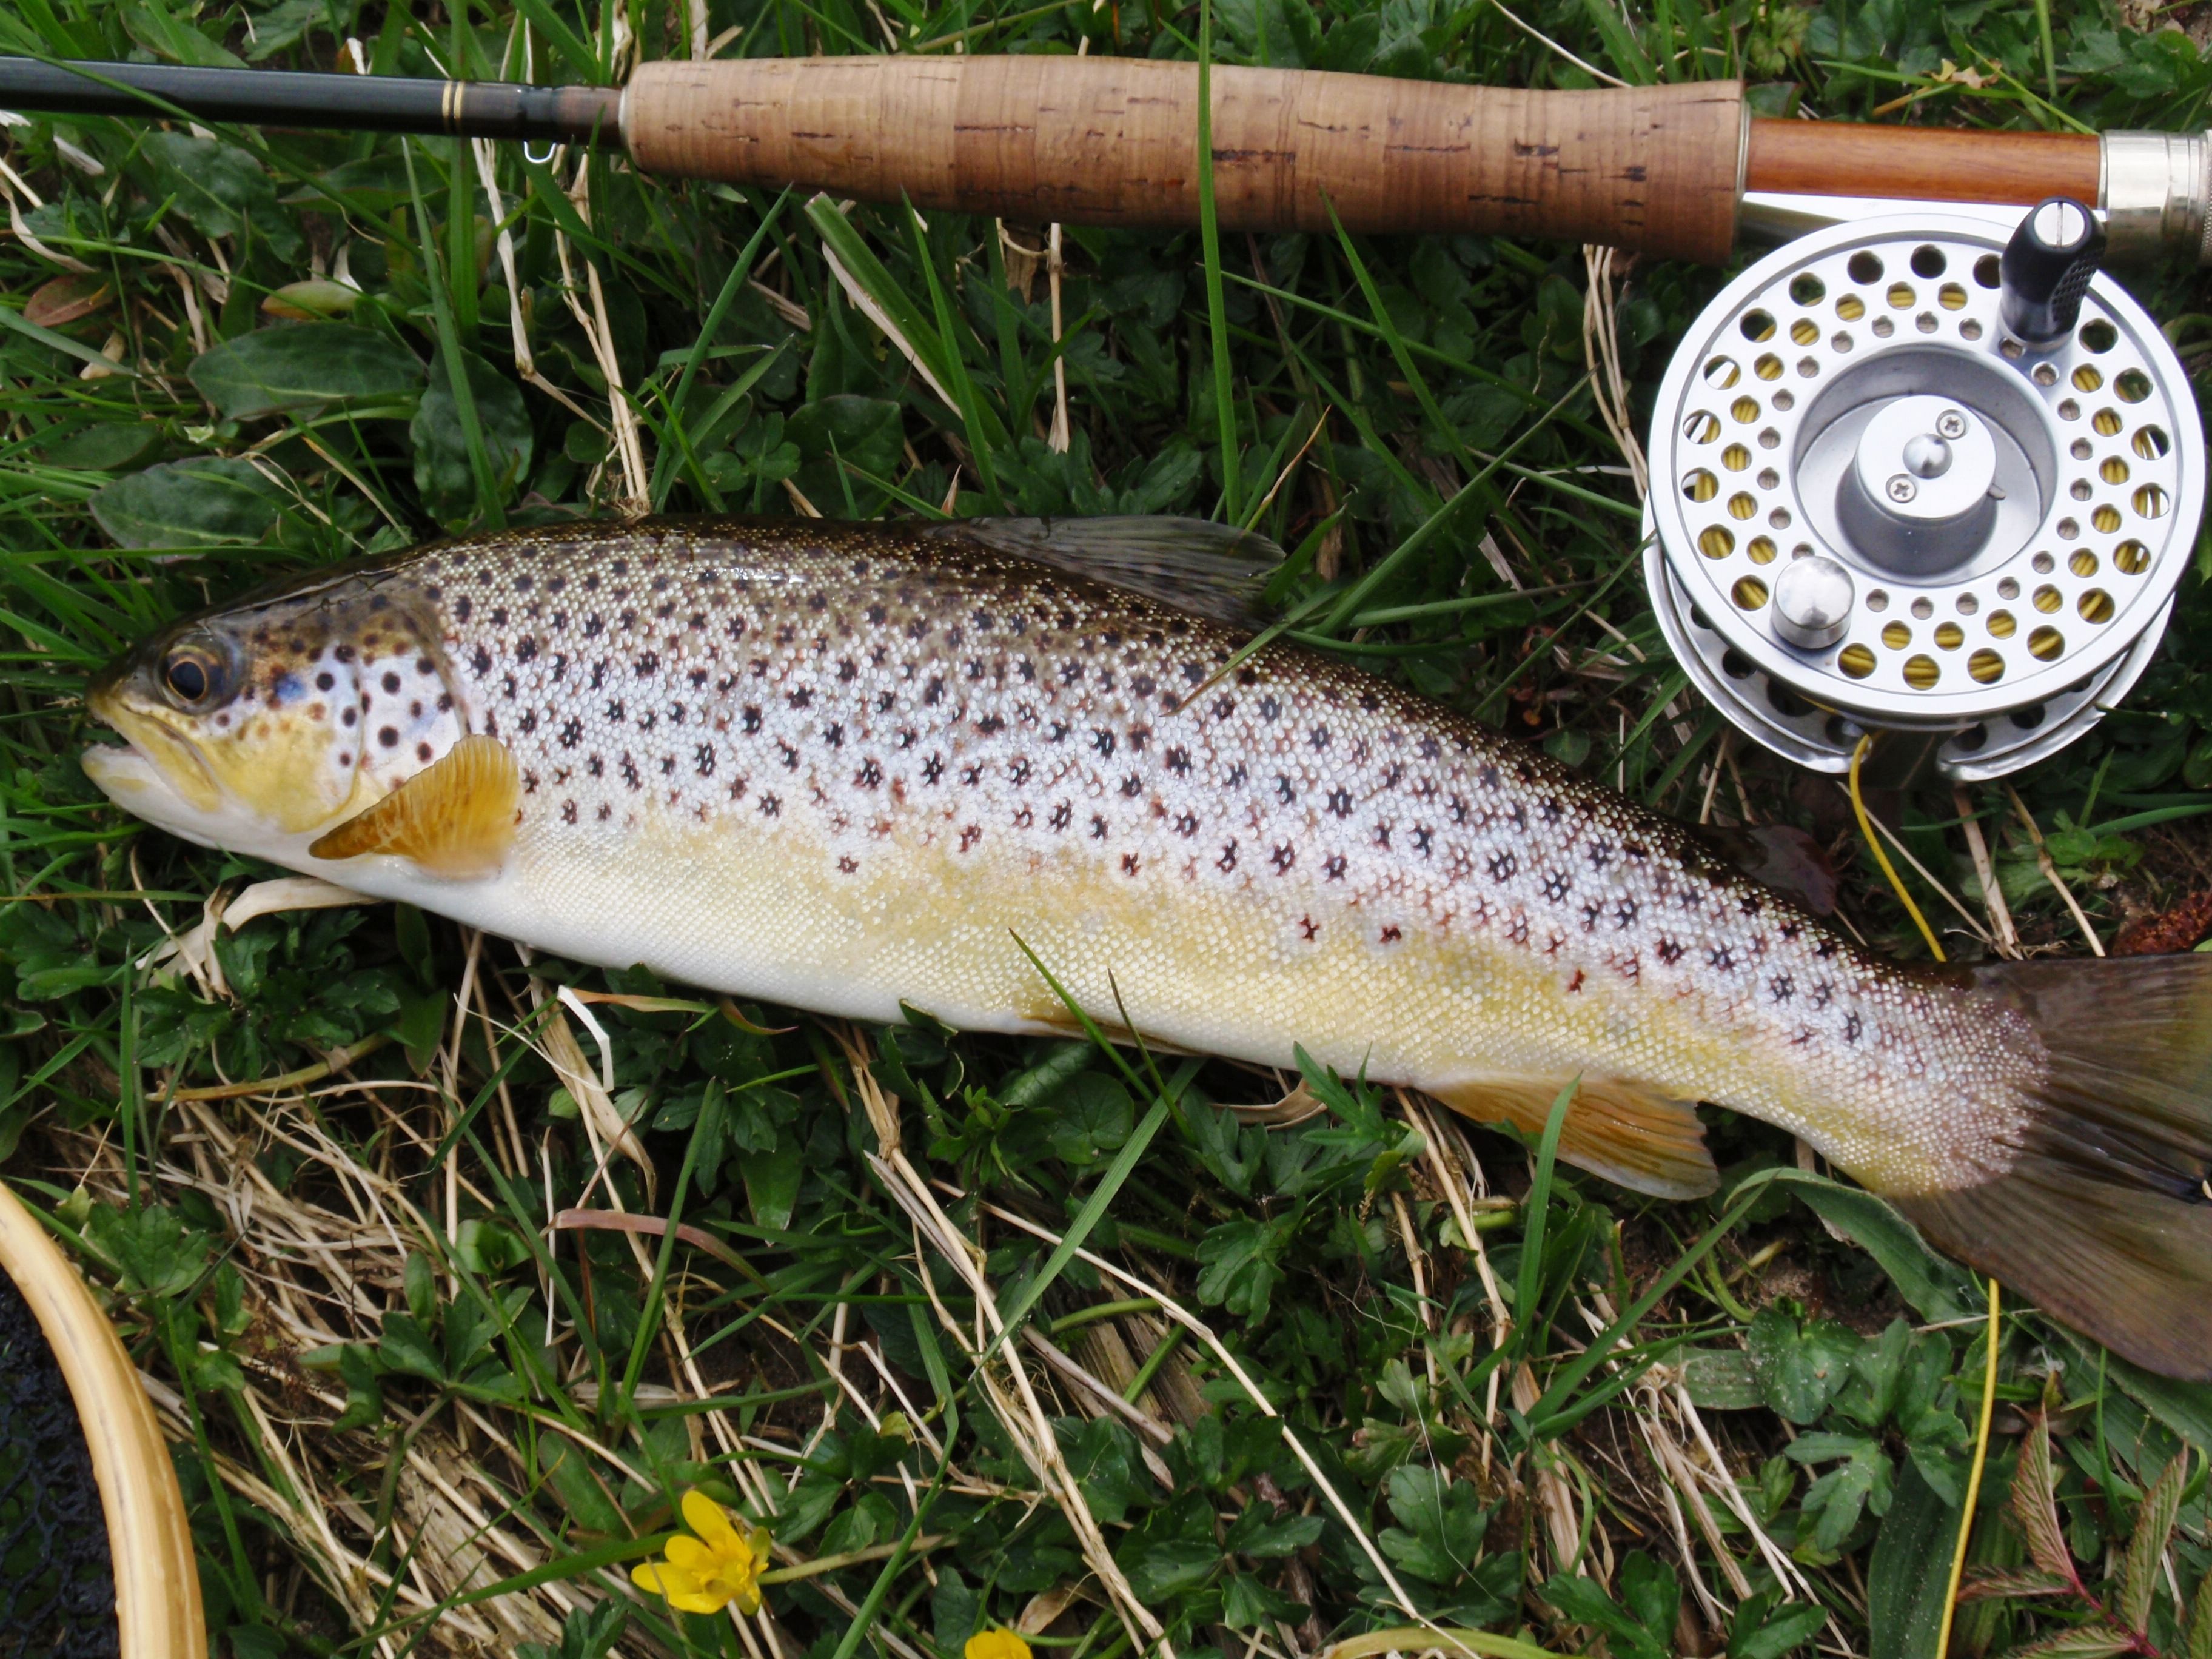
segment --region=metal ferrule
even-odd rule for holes
[[[2212,264],[2212,215],[2207,215],[2208,198],[2212,198],[2212,134],[2169,134],[2149,131],[2112,131],[2102,136],[2100,190],[2112,258],[2122,258],[2169,253],[2186,253],[2200,265]]]

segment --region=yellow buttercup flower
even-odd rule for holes
[[[734,1602],[740,1613],[753,1613],[762,1603],[757,1578],[769,1564],[769,1533],[732,1516],[704,1493],[693,1489],[684,1495],[681,1504],[684,1519],[696,1536],[679,1534],[668,1540],[665,1560],[641,1564],[632,1569],[632,1581],[641,1589],[661,1595],[673,1608],[690,1613],[713,1613]],[[1024,1645],[1020,1659],[1028,1659]]]
[[[1004,1628],[994,1628],[979,1632],[969,1638],[964,1645],[963,1659],[1033,1659],[1030,1645],[1018,1632]]]

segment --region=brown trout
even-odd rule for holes
[[[1694,1105],[1731,1107],[1792,1131],[1905,1211],[1934,1242],[2130,1358],[2172,1374],[2212,1375],[2211,958],[2010,964],[1942,977],[1889,965],[1707,854],[1680,828],[1470,720],[1323,655],[1277,645],[1236,663],[1249,631],[1136,590],[1170,580],[1219,597],[1239,557],[1211,527],[1017,521],[922,528],[796,521],[665,520],[532,529],[445,543],[246,598],[164,629],[94,681],[89,707],[130,744],[91,749],[85,768],[114,801],[159,826],[574,957],[866,1021],[897,1019],[902,1001],[969,1030],[1060,1033],[1070,1015],[1020,947],[1026,944],[1092,1018],[1170,1047],[1287,1066],[1296,1044],[1340,1071],[1421,1090],[1475,1119],[1539,1128],[1561,1086],[1579,1078],[1561,1155],[1640,1193],[1688,1197],[1717,1184]]]

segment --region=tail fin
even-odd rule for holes
[[[1975,984],[2025,1013],[2040,1036],[2049,1063],[2031,1098],[2034,1114],[2005,1170],[1984,1184],[1893,1200],[1934,1244],[2035,1300],[2043,1309],[2131,1361],[2170,1376],[2212,1379],[2212,956],[2181,956],[2005,964],[1978,972]]]

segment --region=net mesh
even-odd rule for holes
[[[119,1632],[108,1540],[100,1501],[75,1404],[40,1326],[11,1279],[0,1272],[0,1659],[53,1655],[59,1659],[102,1659],[119,1654]]]

